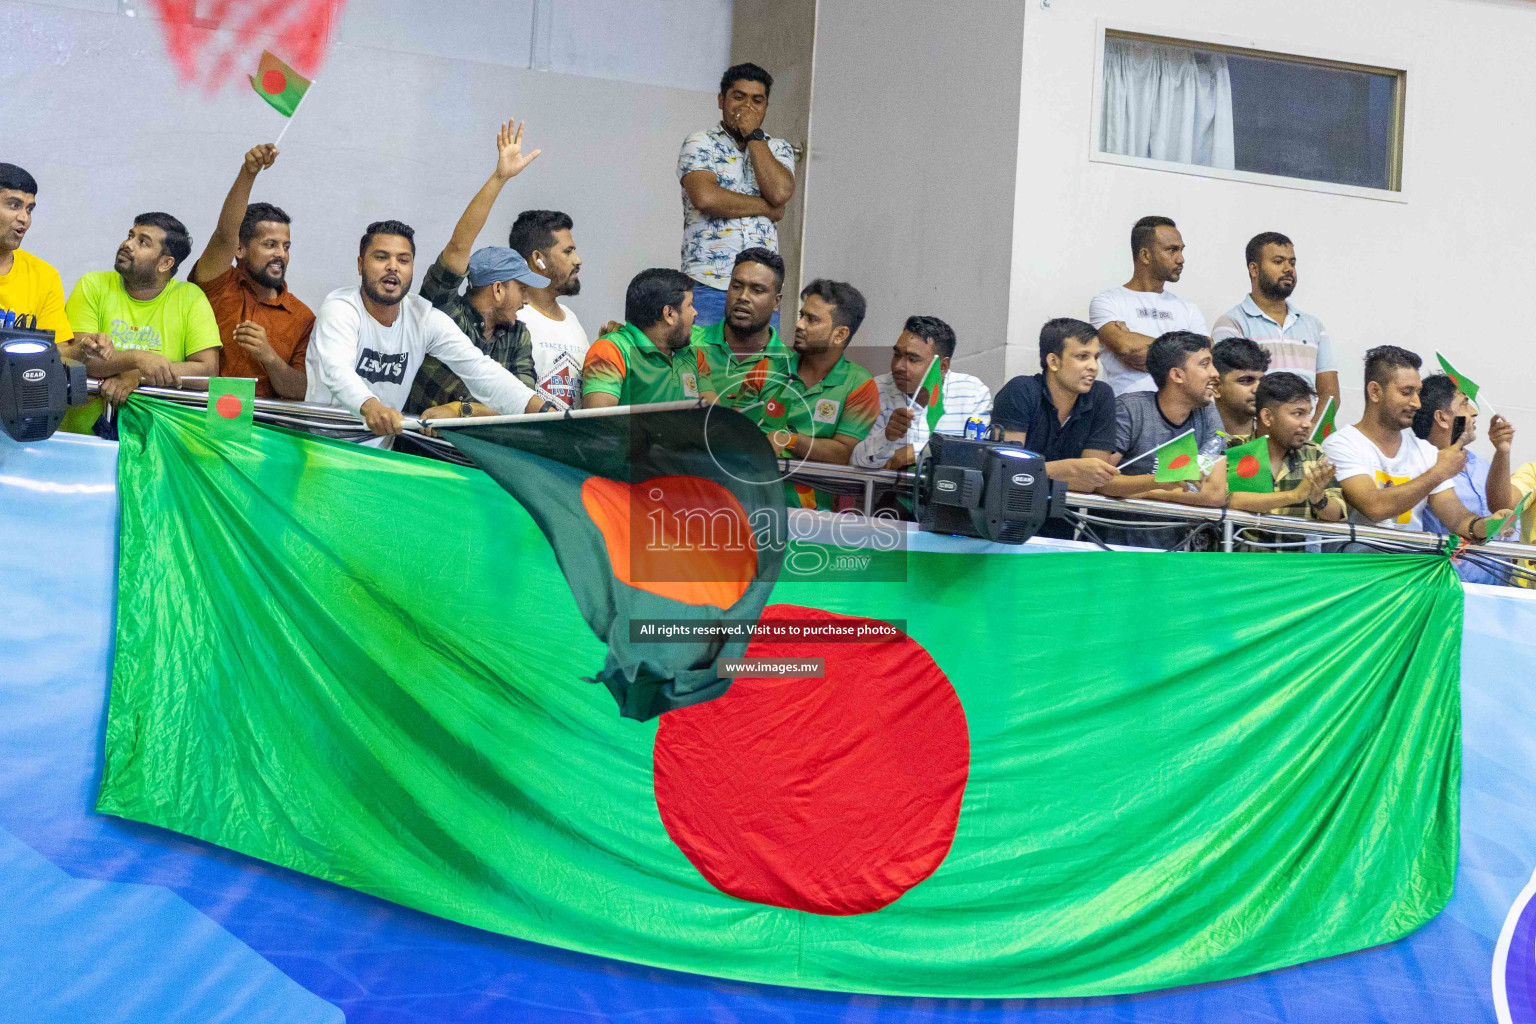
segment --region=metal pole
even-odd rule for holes
[[[697,400],[588,409],[565,410],[530,414],[511,414],[491,416],[434,419],[426,421],[432,428],[481,426],[502,424],[542,422],[569,419],[593,418],[651,412],[675,411],[708,407],[708,403]]]

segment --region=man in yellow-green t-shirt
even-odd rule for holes
[[[87,359],[89,374],[103,379],[103,395],[116,404],[141,384],[175,386],[182,376],[214,376],[218,374],[221,340],[213,310],[200,288],[173,278],[191,249],[191,238],[180,221],[168,214],[156,212],[139,215],[118,250],[113,271],[85,274],[76,284],[65,306],[70,325],[77,332],[98,332],[110,338],[114,351],[105,357]],[[102,408],[99,400],[67,413],[63,429],[89,433]]]

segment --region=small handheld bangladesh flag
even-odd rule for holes
[[[1267,437],[1260,436],[1242,444],[1230,448],[1226,451],[1229,490],[1235,492],[1269,493],[1273,491],[1273,478]]]
[[[785,427],[787,419],[787,408],[781,393],[769,398],[764,402],[761,419],[763,426],[774,429]]]
[[[1330,396],[1327,401],[1308,439],[1310,443],[1319,444],[1336,431],[1335,420],[1337,409],[1337,400]]]
[[[1168,482],[1192,480],[1199,480],[1201,475],[1198,446],[1193,430],[1189,430],[1156,448],[1153,453],[1155,464],[1154,479],[1158,482]]]
[[[938,423],[945,413],[942,392],[942,369],[936,352],[914,396],[917,405],[926,407],[926,422],[930,432],[936,429]]]
[[[1536,491],[1528,491],[1521,497],[1509,515],[1492,519],[1488,522],[1486,536],[1490,539],[1497,539],[1511,521],[1519,521],[1530,505],[1532,500],[1536,495]]]
[[[310,80],[299,74],[269,51],[263,51],[256,74],[249,78],[255,91],[275,109],[285,117],[291,117],[311,84]]]
[[[1452,380],[1460,391],[1471,401],[1477,403],[1480,387],[1464,374],[1456,370],[1443,355],[1437,351],[1436,357],[1443,370]]]
[[[251,433],[253,418],[255,378],[235,378],[215,377],[209,379],[209,387],[206,420],[209,436],[233,439],[248,439]]]

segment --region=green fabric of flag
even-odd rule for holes
[[[926,407],[926,422],[930,432],[937,429],[937,425],[944,415],[944,407],[942,391],[943,376],[937,352],[931,361],[917,392],[917,402]]]
[[[209,381],[206,423],[210,436],[225,438],[249,438],[253,422],[255,380],[250,378],[235,378],[213,377]]]
[[[1334,433],[1336,428],[1335,421],[1338,405],[1336,399],[1330,396],[1309,437],[1310,443],[1319,444]]]
[[[1228,448],[1226,452],[1229,491],[1240,492],[1272,493],[1274,484],[1267,437],[1259,436],[1239,445]]]
[[[285,117],[291,118],[311,84],[311,80],[304,77],[269,51],[263,51],[256,74],[248,77],[253,88],[259,96]]]
[[[1155,464],[1154,479],[1159,482],[1170,482],[1192,480],[1199,480],[1203,472],[1200,462],[1198,445],[1194,434],[1191,429],[1156,448],[1152,456]]]
[[[606,657],[534,516],[482,471],[270,429],[252,433],[263,458],[233,461],[210,451],[196,416],[133,396],[122,415],[120,555],[115,652],[98,811],[156,825],[483,930],[661,968],[813,989],[953,997],[1091,996],[1211,982],[1359,950],[1405,936],[1434,916],[1450,897],[1458,847],[1460,586],[1448,560],[1439,555],[873,552],[867,579],[779,578],[764,617],[897,623],[900,643],[801,643],[827,661],[827,680],[737,680],[723,696],[639,723],[614,714],[609,696],[580,677]],[[1088,608],[1102,627],[1063,633],[1064,609]],[[785,566],[847,552],[795,542]],[[1256,615],[1254,593],[1285,594]]]
[[[1492,518],[1487,525],[1486,536],[1491,539],[1497,539],[1511,521],[1518,521],[1536,496],[1536,491],[1528,491],[1519,499],[1509,515]]]
[[[1435,355],[1443,370],[1453,381],[1461,392],[1472,402],[1476,402],[1480,387],[1464,374],[1458,372],[1438,350]]]
[[[624,715],[642,719],[720,695],[730,682],[716,677],[715,660],[742,656],[747,640],[679,638],[666,643],[631,638],[632,620],[685,619],[701,624],[727,619],[757,620],[777,576],[784,547],[784,504],[776,458],[766,437],[751,420],[732,410],[699,408],[452,428],[443,431],[470,459],[519,500],[547,535],[589,627],[608,644],[608,656],[594,678],[610,690]]]

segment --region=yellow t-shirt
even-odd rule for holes
[[[221,346],[221,338],[213,310],[201,289],[185,281],[171,280],[156,298],[142,302],[129,296],[117,271],[86,273],[76,284],[65,306],[69,322],[75,330],[109,334],[115,349],[153,351],[173,362],[182,362],[193,353]],[[69,410],[61,429],[88,434],[101,412],[100,400],[93,400],[89,405]]]
[[[1511,482],[1516,494],[1517,501],[1526,494],[1536,489],[1536,462],[1527,462],[1516,469],[1511,475]],[[1518,537],[1520,543],[1531,544],[1536,533],[1536,500],[1522,514]],[[1521,564],[1528,568],[1536,568],[1531,562],[1522,560]],[[1530,587],[1532,584],[1517,580],[1516,585]]]
[[[74,336],[66,314],[61,278],[57,271],[48,263],[26,251],[14,250],[12,266],[8,272],[0,276],[0,309],[36,316],[38,329],[55,331],[55,342],[67,342]]]

